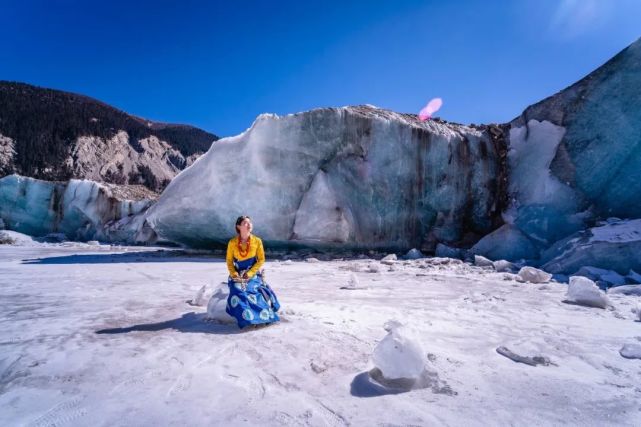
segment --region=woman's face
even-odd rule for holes
[[[251,220],[246,218],[241,223],[238,227],[240,233],[244,235],[248,234],[252,231],[253,227]]]

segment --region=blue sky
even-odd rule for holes
[[[580,79],[641,36],[641,0],[594,0],[330,1],[152,1],[0,1],[0,80],[12,80],[84,94],[101,100],[127,112],[153,120],[191,124],[225,137],[244,131],[260,112],[287,114],[317,107],[370,104],[397,111],[417,113],[431,97],[440,96],[445,103],[437,115],[447,120],[464,123],[508,122],[528,105],[548,96]]]

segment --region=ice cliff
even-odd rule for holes
[[[257,232],[272,245],[309,245],[318,247],[389,248],[403,249],[417,247],[433,250],[437,242],[458,243],[474,241],[500,225],[505,193],[505,149],[499,128],[461,126],[437,121],[420,122],[415,116],[396,113],[369,106],[326,108],[288,116],[260,115],[248,131],[238,136],[219,140],[208,152],[173,180],[147,215],[147,221],[159,235],[167,239],[192,246],[205,246],[215,243],[223,243],[234,233],[233,222],[237,215],[247,214],[255,218]]]
[[[138,235],[144,240],[149,240],[151,236],[143,234],[147,231],[142,214],[154,200],[142,198],[138,195],[139,200],[129,200],[125,198],[124,187],[113,187],[87,180],[71,180],[67,182],[51,182],[13,175],[0,179],[0,219],[4,227],[34,236],[42,236],[52,233],[63,233],[68,239],[79,240],[94,240],[135,242]],[[142,190],[142,196],[148,195],[148,191]],[[135,195],[129,191],[129,196]]]
[[[13,176],[0,181],[0,216],[9,228],[36,234],[61,227],[84,238],[88,233],[113,238],[119,233],[129,239],[161,238],[198,248],[224,243],[234,233],[233,220],[242,213],[254,217],[256,231],[271,248],[306,246],[322,249],[383,249],[403,251],[414,247],[431,254],[438,245],[441,253],[485,256],[490,259],[523,260],[559,275],[610,269],[634,278],[641,265],[638,255],[641,241],[641,103],[641,43],[639,39],[582,80],[525,110],[521,115],[506,125],[466,126],[435,120],[420,122],[415,115],[397,113],[370,106],[325,108],[284,116],[263,114],[242,134],[215,142],[207,153],[173,179],[156,204],[143,213],[147,205],[131,210],[118,202],[107,202],[108,208],[95,207],[91,184],[82,184],[81,199],[68,195],[74,185],[25,183]],[[12,136],[0,136],[0,168],[16,154]],[[88,156],[99,146],[86,140]],[[141,139],[143,144],[158,145],[157,139]]]
[[[516,119],[509,124],[509,189],[510,207],[504,214],[506,225],[481,240],[474,248],[477,253],[510,259],[523,258],[536,259],[554,243],[610,217],[627,218],[641,218],[641,96],[641,40],[638,40],[588,76],[557,94],[529,107]],[[507,248],[504,244],[506,238],[516,243]]]

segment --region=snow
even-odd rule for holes
[[[591,307],[606,308],[610,303],[607,297],[597,286],[593,281],[585,277],[579,276],[570,277],[567,293],[567,300],[574,303]]]
[[[31,236],[26,235],[21,233],[9,230],[0,230],[0,244],[21,245],[32,245],[36,244]]]
[[[373,260],[322,261],[315,263],[267,258],[268,281],[283,303],[281,323],[246,333],[232,324],[207,320],[207,308],[187,304],[206,285],[205,300],[224,286],[228,274],[223,260],[208,255],[135,247],[93,246],[65,243],[31,246],[0,246],[0,342],[3,351],[0,360],[0,425],[297,425],[483,425],[607,425],[628,426],[638,425],[640,371],[618,351],[641,335],[636,315],[630,311],[637,298],[613,294],[609,310],[593,310],[561,302],[568,286],[553,282],[540,286],[523,286],[497,272],[446,258],[428,258],[398,262],[375,273],[348,270],[352,265],[369,265]],[[424,347],[427,387],[397,393],[369,383],[373,351],[386,335],[381,328],[387,319],[395,319],[415,330],[415,341]],[[512,361],[495,351],[502,346],[519,355],[548,357],[552,364],[534,367]],[[340,290],[353,273],[365,289],[357,291]]]
[[[641,239],[641,219],[636,219],[634,220],[623,220],[610,222],[604,226],[592,228],[590,242],[601,242],[626,243],[639,242]]]

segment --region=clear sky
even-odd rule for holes
[[[431,97],[441,96],[445,102],[437,116],[460,123],[505,122],[517,116],[527,106],[554,93],[580,79],[641,36],[641,0],[489,0],[433,1],[373,0],[219,1],[110,1],[0,0],[0,80],[13,80],[92,96],[127,112],[153,120],[191,124],[225,137],[244,131],[261,112],[288,114],[318,107],[371,104],[397,111],[417,113]]]

